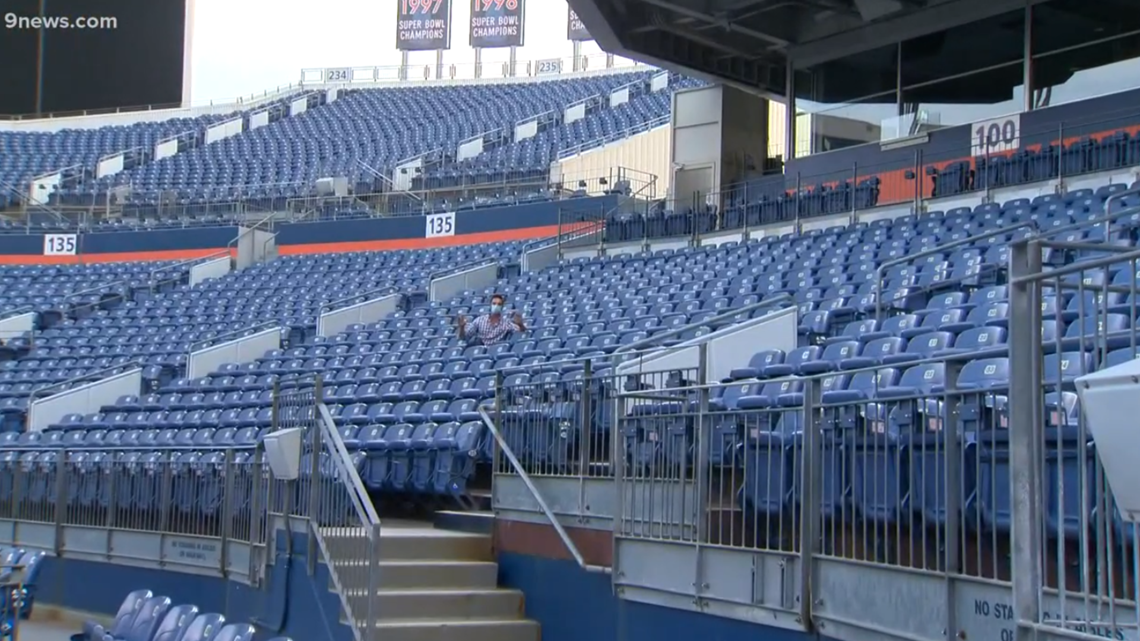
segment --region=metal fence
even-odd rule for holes
[[[342,604],[346,619],[351,623],[356,641],[370,641],[377,632],[378,611],[375,598],[379,585],[380,521],[359,475],[364,454],[348,452],[327,407],[322,403],[322,382],[318,377],[311,387],[277,389],[274,395],[274,423],[278,429],[299,429],[303,431],[304,452],[302,456],[300,477],[294,481],[273,480],[278,487],[276,495],[286,497],[281,509],[283,514],[309,521],[307,558],[312,571],[318,558],[325,563]]]
[[[1120,638],[1136,638],[1140,609],[1137,603],[1140,556],[1136,528],[1120,519],[1077,396],[1074,381],[1080,375],[1136,358],[1137,278],[1140,274],[1140,255],[1124,231],[1104,224],[1102,242],[1088,243],[1082,235],[1059,234],[1020,241],[1011,246],[1010,275],[1011,328],[1041,327],[1041,331],[1011,332],[1008,441],[1010,454],[1010,524],[1018,533],[1017,545],[1011,550],[1015,612],[1021,631],[1065,636],[1077,632]],[[1077,607],[1051,607],[1058,599],[1063,604],[1077,601]],[[1042,585],[1056,589],[1055,595],[1044,592]]]
[[[250,526],[256,515],[251,499],[255,496],[253,475],[261,457],[253,448],[171,447],[158,450],[153,446],[107,448],[94,452],[63,446],[56,449],[7,448],[0,456],[0,518],[16,521],[168,533],[219,538],[225,540],[260,542],[258,528]]]
[[[1078,405],[1072,381],[1080,374],[1137,356],[1135,275],[1140,273],[1140,251],[1036,240],[1017,243],[1014,260],[1073,251],[1094,252],[1084,264],[1011,276],[1011,288],[1029,290],[1009,305],[1032,313],[1011,316],[998,330],[1011,336],[1009,349],[890,361],[867,368],[829,371],[818,375],[704,384],[701,369],[618,376],[606,369],[568,380],[524,370],[503,373],[497,385],[495,424],[514,457],[496,462],[501,476],[613,479],[615,499],[614,534],[621,539],[770,553],[801,562],[799,610],[811,621],[812,575],[822,562],[879,568],[1003,587],[1016,595],[1012,609],[978,600],[976,608],[1009,623],[1013,631],[1038,627],[1063,636],[1133,639],[1137,637],[1138,545],[1134,529],[1120,520]],[[672,571],[692,574],[693,596],[700,599],[703,571],[697,564]],[[949,618],[946,629],[961,633],[967,624]]]
[[[380,522],[357,472],[361,455],[349,455],[326,407],[321,402],[320,378],[301,386],[274,390],[272,430],[299,429],[302,433],[302,458],[297,479],[277,478],[270,468],[255,427],[231,431],[236,446],[213,446],[214,434],[198,439],[196,430],[130,431],[135,443],[92,447],[82,439],[69,440],[67,431],[46,433],[37,447],[5,448],[0,454],[0,519],[20,524],[48,524],[56,527],[56,551],[67,545],[58,532],[69,527],[141,532],[219,540],[221,572],[228,567],[229,542],[246,542],[256,551],[267,550],[280,520],[299,520],[307,524],[308,560],[312,572],[319,560],[326,564],[358,641],[374,638],[378,616],[373,597],[378,587]],[[266,554],[250,554],[250,580],[261,577]],[[292,537],[277,538],[277,542],[292,547]]]

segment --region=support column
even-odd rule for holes
[[[474,71],[474,78],[478,79],[482,78],[482,47],[474,47],[474,62],[475,66]]]
[[[1023,44],[1023,111],[1030,111],[1034,109],[1033,65],[1032,55],[1033,51],[1032,43],[1033,37],[1033,8],[1032,4],[1027,3],[1024,15]]]
[[[1014,641],[1035,641],[1036,635],[1030,625],[1041,623],[1039,595],[1043,579],[1041,560],[1043,541],[1042,534],[1043,476],[1041,470],[1044,416],[1044,408],[1040,362],[1042,358],[1040,300],[1041,249],[1034,240],[1021,240],[1011,245],[1009,261],[1010,326],[1026,330],[1014,332],[1010,337],[1009,350],[1010,362],[1009,427],[1012,540],[1018,541],[1012,552],[1012,605],[1016,628]]]
[[[905,109],[903,89],[903,76],[902,72],[903,60],[903,48],[900,41],[896,46],[896,116],[901,116],[905,115]]]
[[[790,56],[787,58],[785,91],[786,95],[785,133],[785,148],[784,159],[785,165],[796,157],[796,122],[795,69]]]

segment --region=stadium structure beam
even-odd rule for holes
[[[835,25],[809,25],[797,40],[803,44],[788,46],[788,53],[798,70],[886,45],[933,33],[1042,3],[1048,0],[949,0],[936,4],[931,4],[924,10],[888,17],[870,24],[836,33],[831,32]]]
[[[682,6],[669,0],[641,0],[643,3],[670,11],[679,15],[699,20],[724,29],[729,32],[733,32],[759,40],[767,42],[770,49],[780,49],[789,45],[788,41],[777,36],[752,29],[742,26],[725,18],[721,18],[707,13]]]

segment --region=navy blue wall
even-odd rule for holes
[[[426,218],[419,216],[283,224],[277,228],[277,244],[281,254],[397,249],[540,238],[556,234],[561,217],[586,215],[599,217],[617,207],[618,196],[603,196],[559,201],[461,211],[455,214],[455,236],[426,238]],[[87,261],[97,262],[135,260],[187,260],[207,255],[227,248],[238,235],[238,227],[204,227],[140,231],[99,232],[79,235],[77,256],[43,256],[44,234],[0,234],[0,263],[59,263]]]
[[[637,603],[619,599],[613,595],[610,576],[588,573],[579,568],[575,562],[511,553],[499,553],[500,585],[522,590],[526,595],[526,615],[542,624],[542,641],[739,641],[760,638],[764,641],[821,641],[813,635],[708,615]]]
[[[964,125],[931,132],[927,143],[883,151],[877,142],[789,160],[786,167],[786,184],[794,185],[798,175],[803,187],[847,179],[856,171],[860,179],[875,176],[880,177],[882,193],[878,203],[883,204],[914,198],[914,183],[903,176],[903,171],[916,169],[916,159],[919,163],[918,173],[922,173],[926,165],[940,166],[952,162],[971,160],[971,125]],[[1135,135],[1140,128],[1140,89],[1023,113],[1019,117],[1020,149],[1036,149],[1063,141],[1067,144],[1084,137],[1103,137],[1122,131]],[[930,196],[930,181],[923,181],[924,196]]]
[[[250,622],[257,626],[260,640],[286,634],[297,641],[352,641],[351,629],[339,623],[339,599],[328,590],[329,578],[325,566],[318,564],[315,575],[309,576],[305,559],[306,545],[304,537],[297,536],[291,562],[285,557],[283,545],[266,578],[267,590],[254,589],[244,584],[215,577],[149,568],[54,557],[45,558],[36,602],[87,613],[113,616],[125,596],[132,591],[145,588],[156,594],[170,597],[175,604],[195,603],[202,612],[220,612],[233,622]]]

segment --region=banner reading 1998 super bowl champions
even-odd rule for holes
[[[403,51],[444,50],[450,48],[451,12],[451,0],[397,0],[397,49]]]
[[[568,15],[567,38],[572,41],[590,41],[593,39],[573,8],[568,8]]]
[[[470,46],[480,48],[522,47],[524,40],[524,0],[472,0],[472,7],[470,25]]]

